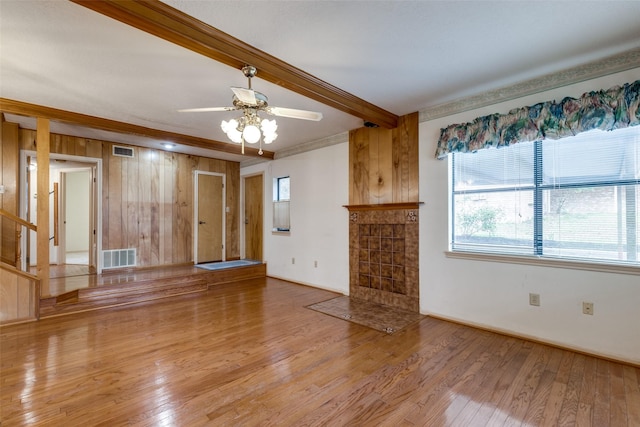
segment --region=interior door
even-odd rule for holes
[[[263,175],[255,175],[257,176],[246,177],[244,181],[245,230],[245,258],[262,261],[263,259],[262,247],[263,229]]]
[[[197,256],[196,263],[211,262],[219,261],[223,260],[223,212],[224,208],[223,189],[223,177],[219,175],[214,175],[199,173],[197,176],[197,195],[198,199],[197,222]]]

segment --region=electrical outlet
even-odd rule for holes
[[[592,315],[594,314],[594,304],[591,302],[583,302],[583,314]]]
[[[533,306],[540,306],[540,295],[538,294],[530,293],[529,296],[529,304]]]
[[[314,267],[317,268],[318,266],[318,262],[316,261],[318,260],[314,261]]]
[[[291,262],[293,264],[295,264],[295,257],[292,257]]]

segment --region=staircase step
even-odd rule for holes
[[[160,286],[151,286],[147,283],[142,283],[141,288],[128,287],[128,292],[124,291],[119,291],[105,292],[96,294],[84,295],[80,292],[80,298],[74,302],[67,300],[61,304],[40,306],[40,319],[44,318],[117,306],[153,300],[175,296],[198,292],[205,292],[208,288],[207,282],[201,278],[193,279],[186,281],[182,278],[174,283],[165,283]]]
[[[142,294],[151,292],[156,293],[161,293],[167,290],[189,286],[193,283],[199,283],[205,281],[204,277],[196,276],[183,276],[181,277],[172,277],[160,279],[148,279],[134,282],[117,284],[90,288],[84,288],[79,290],[79,299],[82,301],[86,300],[107,298],[122,295]]]
[[[56,305],[56,298],[55,296],[53,297],[48,297],[40,299],[40,303],[39,304],[40,310],[44,309],[45,308],[52,307]]]
[[[79,298],[79,292],[78,290],[74,290],[61,295],[55,297],[55,305],[66,304],[70,304],[78,302]]]
[[[54,317],[68,314],[148,301],[175,296],[206,291],[211,287],[225,283],[249,279],[266,277],[266,264],[253,265],[214,271],[203,271],[195,274],[170,277],[140,279],[75,290],[53,297],[41,299],[40,304],[40,318]]]

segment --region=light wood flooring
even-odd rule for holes
[[[49,266],[50,271],[49,278],[59,278],[88,275],[92,274],[90,267],[88,265],[78,264],[53,264]],[[37,275],[37,266],[30,266],[27,271],[33,275]]]
[[[0,327],[0,416],[2,427],[31,425],[64,426],[304,426],[640,426],[640,369],[527,341],[475,329],[427,317],[391,335],[305,308],[305,306],[337,296],[330,292],[268,278],[217,286],[201,294],[43,320],[36,323]]]

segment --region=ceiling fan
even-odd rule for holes
[[[262,112],[274,116],[307,120],[318,121],[322,119],[322,113],[296,109],[269,106],[267,97],[263,94],[252,89],[251,80],[257,73],[257,68],[247,65],[242,68],[242,72],[248,80],[248,88],[232,87],[233,95],[233,106],[196,108],[177,110],[181,112],[203,112],[232,111],[239,110],[243,111],[243,116],[229,121],[223,121],[221,125],[222,129],[233,142],[242,143],[242,150],[244,154],[244,142],[253,143],[264,140],[267,145],[278,137],[275,131],[277,127],[275,120],[260,119],[257,113]]]

